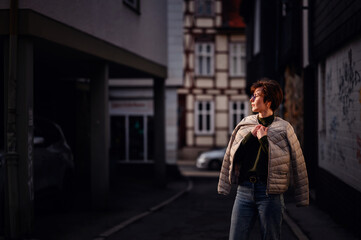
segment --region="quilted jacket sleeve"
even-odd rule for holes
[[[309,206],[309,187],[308,176],[305,162],[301,147],[293,128],[289,123],[287,130],[287,136],[290,147],[291,155],[291,163],[293,176],[294,178],[295,192],[296,206]]]
[[[230,158],[230,154],[231,148],[232,146],[238,130],[239,128],[239,124],[233,131],[229,142],[224,156],[221,169],[219,178],[218,187],[217,189],[219,194],[227,195],[230,193],[231,187],[231,183],[232,185],[230,178],[231,178],[230,174],[230,170],[232,167]]]

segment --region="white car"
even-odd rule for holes
[[[217,149],[204,152],[198,156],[197,160],[196,161],[196,167],[200,169],[206,169],[215,170],[219,170],[221,167],[226,148],[221,148],[223,149]]]

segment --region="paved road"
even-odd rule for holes
[[[228,235],[231,211],[234,198],[235,188],[230,196],[222,196],[217,194],[216,189],[218,178],[214,173],[207,173],[203,170],[199,175],[192,165],[187,165],[180,168],[182,172],[188,172],[187,176],[191,178],[193,182],[193,188],[190,192],[158,211],[129,226],[107,239],[116,240],[125,239],[129,240],[134,239],[140,240],[144,239],[151,240],[188,240],[211,239],[224,240],[228,239]],[[291,240],[296,239],[287,225],[283,224],[283,239]],[[251,239],[260,239],[259,227],[257,224],[251,234]]]

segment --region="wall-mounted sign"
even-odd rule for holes
[[[109,109],[110,115],[153,115],[153,101],[149,100],[119,100],[115,101],[110,101],[110,105]]]

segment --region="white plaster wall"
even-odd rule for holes
[[[172,86],[181,86],[183,83],[183,0],[167,0],[167,19],[168,23],[167,28],[167,45],[168,77],[166,83],[167,88],[166,91],[166,161],[169,164],[176,164],[177,159],[178,137],[178,128],[177,124],[178,112],[178,99],[177,90]]]
[[[216,110],[228,110],[228,97],[224,95],[220,95],[215,97],[216,101]]]
[[[19,1],[19,8],[24,8],[31,9],[44,15],[101,39],[128,50],[147,59],[166,66],[167,62],[167,0],[151,0],[141,1],[140,16],[123,4],[122,0],[108,0],[106,1],[92,0],[27,0],[25,1]],[[0,8],[9,8],[9,0],[6,3],[1,3]]]
[[[197,18],[196,21],[196,27],[201,28],[209,28],[213,26],[213,19],[209,19]]]
[[[189,110],[193,110],[194,104],[194,97],[191,95],[187,95],[186,100],[186,109]]]
[[[193,135],[194,137],[194,131],[192,130],[187,130],[186,139],[187,139],[186,143],[188,146],[192,146],[194,144],[194,140]]]
[[[188,56],[189,60],[188,58],[188,67],[192,69],[196,68],[195,67],[194,54],[193,53],[189,53]]]
[[[195,144],[198,146],[212,146],[213,144],[213,136],[196,136],[195,139]]]
[[[228,49],[228,40],[226,35],[216,35],[216,50],[219,51],[227,51]]]
[[[324,78],[320,67],[318,78],[319,92],[318,106],[319,106],[318,116],[319,122],[318,126],[319,132],[319,166],[326,170],[357,190],[361,191],[361,110],[361,43],[361,39],[358,40],[348,45],[337,51],[327,58],[325,62],[325,71]]]
[[[184,86],[185,88],[189,88],[191,85],[191,77],[189,73],[185,73],[184,82]]]
[[[192,113],[187,113],[186,118],[186,127],[189,128],[193,128],[194,126],[194,114]]]
[[[217,146],[226,147],[229,140],[228,132],[223,130],[224,131],[217,131],[216,134],[216,144]]]
[[[216,18],[215,23],[216,27],[221,27],[222,25],[222,20],[221,16],[216,16]]]
[[[215,116],[215,122],[216,128],[228,128],[228,113],[217,113]]]
[[[181,86],[183,83],[183,11],[183,0],[167,0],[168,4],[168,18],[167,16],[168,22],[168,55],[168,78],[166,82],[166,86]]]
[[[177,94],[176,89],[167,89],[166,92],[166,107],[165,105],[166,111],[166,162],[169,164],[175,164],[177,159],[177,139],[178,135],[177,122],[177,111],[178,107],[177,100]]]
[[[231,42],[242,42],[246,41],[246,36],[244,35],[231,35],[231,39],[230,37]]]
[[[217,72],[216,75],[216,87],[219,88],[227,88],[228,86],[228,73],[224,72]]]
[[[228,70],[228,55],[226,54],[217,54],[216,57],[216,69],[219,70]]]
[[[221,14],[222,12],[222,2],[220,1],[216,1],[215,4],[215,13]]]
[[[244,79],[231,79],[230,84],[231,88],[246,88],[246,80]]]
[[[211,79],[206,79],[198,78],[196,81],[196,87],[203,88],[211,88],[215,87],[213,85],[213,80]]]

